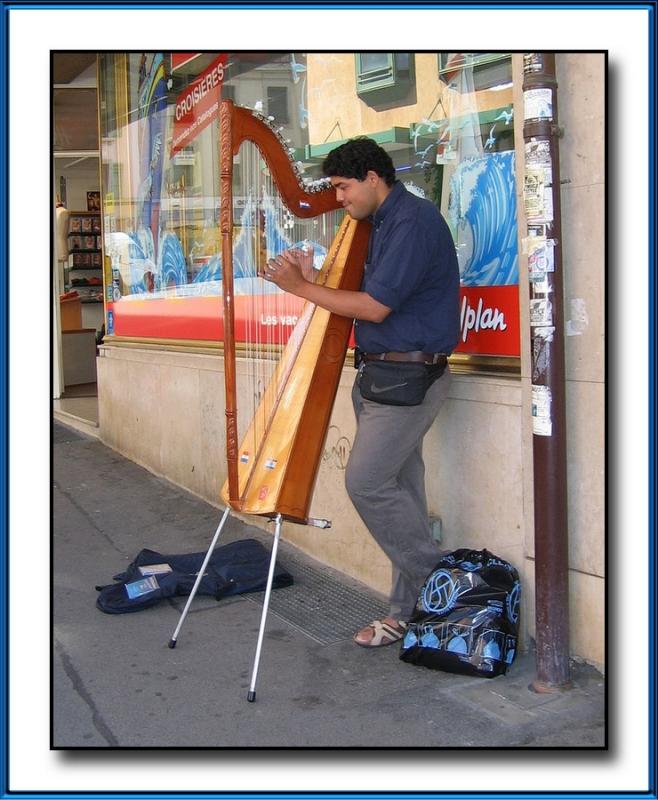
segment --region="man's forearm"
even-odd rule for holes
[[[375,300],[365,292],[332,288],[305,281],[295,292],[295,294],[331,312],[345,317],[376,322],[381,322],[391,310]]]

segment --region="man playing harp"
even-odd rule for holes
[[[431,535],[425,491],[422,442],[446,398],[451,378],[447,360],[459,337],[459,269],[454,245],[448,226],[435,205],[408,192],[397,179],[391,157],[370,138],[355,138],[333,150],[323,162],[323,171],[331,180],[337,200],[354,220],[371,220],[372,228],[362,285],[359,291],[332,288],[314,283],[305,266],[308,256],[296,251],[286,251],[267,262],[264,277],[283,289],[333,313],[355,320],[358,371],[352,394],[358,428],[346,471],[346,488],[354,506],[370,532],[391,561],[393,574],[389,615],[367,625],[355,634],[354,641],[363,647],[379,647],[402,639],[407,621],[415,606],[419,588],[442,554]]]

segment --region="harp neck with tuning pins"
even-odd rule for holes
[[[286,152],[286,144],[263,116],[225,100],[220,106],[220,220],[222,243],[227,479],[221,492],[224,502],[239,513],[273,516],[307,524],[312,496],[353,321],[287,295],[259,277],[266,260],[286,248],[312,241],[317,268],[312,269],[315,281],[334,288],[357,290],[360,286],[370,230],[369,222],[355,221],[341,211],[329,181],[305,182]],[[240,362],[236,357],[236,347],[240,348]]]

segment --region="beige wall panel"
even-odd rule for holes
[[[570,574],[570,637],[572,653],[605,672],[605,581],[598,577],[573,571]]]
[[[99,428],[104,442],[131,459],[146,466],[158,474],[162,474],[160,447],[162,418],[157,409],[161,390],[159,364],[108,357],[107,349],[101,348],[101,357],[97,361],[99,381]]]
[[[520,408],[515,406],[451,399],[445,405],[425,441],[426,478],[430,513],[441,518],[443,525],[443,544],[448,550],[462,547],[485,548],[505,558],[503,551],[514,552],[517,569],[524,545],[522,488],[520,414]]]
[[[188,486],[194,494],[200,494],[203,484],[202,478],[204,469],[201,459],[201,450],[200,445],[202,437],[200,418],[199,372],[195,369],[187,369],[183,370],[162,364],[160,368],[161,376],[161,385],[165,388],[158,400],[153,412],[160,415],[162,421],[160,455],[162,473],[178,485]]]
[[[456,373],[453,369],[450,397],[458,401],[465,401],[482,402],[519,408],[521,399],[520,386],[520,380],[515,377],[502,377],[483,376],[475,374],[467,375]]]
[[[556,63],[559,102],[558,106],[559,124],[565,133],[559,141],[561,178],[569,188],[596,184],[603,185],[605,178],[605,55],[592,53],[565,53],[557,56]]]
[[[223,372],[204,369],[199,372],[199,413],[201,434],[200,435],[200,452],[202,468],[200,477],[200,495],[215,503],[221,503],[220,491],[226,477],[225,432],[225,400]],[[218,359],[219,365],[223,363]]]
[[[569,574],[569,608],[570,648],[573,656],[594,666],[605,673],[605,581],[601,578],[572,570]],[[526,623],[524,627],[532,639],[536,637],[534,594],[526,591]],[[526,566],[527,585],[533,585],[535,573],[535,561],[528,558]]]
[[[566,389],[567,419],[568,520],[569,554],[570,568],[604,577],[605,545],[605,461],[604,440],[605,388],[603,384],[568,381]],[[532,431],[527,421],[525,438],[529,443],[524,459],[526,463],[524,482],[526,541],[526,552],[529,557],[534,557],[534,488],[532,480]]]
[[[569,552],[569,563],[572,568],[599,576],[604,576],[605,542],[605,480],[604,419],[605,391],[603,385],[569,381],[567,385],[567,418],[568,422],[567,441]]]
[[[566,189],[561,194],[564,280],[565,351],[567,380],[594,381],[603,382],[605,378],[605,314],[604,297],[605,283],[605,206],[604,187],[600,185]]]
[[[98,360],[99,376],[99,424],[102,438],[105,443],[156,473],[213,502],[218,503],[218,485],[225,473],[225,457],[217,444],[224,445],[224,407],[222,361],[220,357],[112,346],[101,348],[101,356]]]

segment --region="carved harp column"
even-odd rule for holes
[[[236,395],[235,352],[234,286],[232,265],[233,235],[233,189],[232,104],[221,102],[220,109],[220,221],[222,266],[222,275],[224,346],[226,444],[228,479],[232,504],[237,501],[237,455],[238,449]]]
[[[279,513],[287,520],[306,523],[328,426],[348,345],[352,322],[306,302],[285,346],[275,348],[277,359],[267,385],[258,389],[257,412],[239,409],[237,388],[234,278],[233,161],[244,142],[255,144],[277,189],[286,214],[303,219],[320,217],[339,208],[330,181],[304,183],[288,157],[284,143],[262,116],[224,100],[220,107],[221,152],[220,157],[221,200],[220,217],[222,244],[222,281],[224,320],[227,479],[222,490],[222,500],[238,512],[271,516]],[[331,287],[355,290],[360,287],[370,230],[369,223],[355,221],[345,214],[315,281]],[[262,283],[265,290],[273,291],[262,279],[254,278],[254,284]],[[245,431],[239,445],[239,418]],[[246,413],[251,419],[246,427]]]

